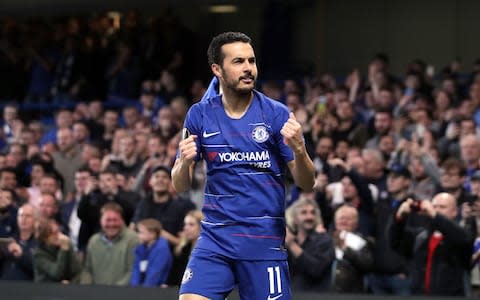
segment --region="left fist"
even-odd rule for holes
[[[302,129],[300,123],[297,121],[293,112],[290,112],[289,119],[285,123],[282,128],[280,132],[284,138],[285,143],[296,153],[300,153],[304,149],[304,145]]]

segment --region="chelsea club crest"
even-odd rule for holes
[[[262,143],[269,139],[269,134],[266,127],[262,125],[255,127],[252,132],[252,138],[258,143]]]

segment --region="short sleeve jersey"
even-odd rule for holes
[[[205,198],[203,210],[205,217],[197,247],[210,250],[235,259],[258,260],[286,259],[286,252],[283,246],[285,233],[285,191],[284,180],[287,163],[293,159],[293,152],[285,143],[280,131],[290,115],[286,106],[255,91],[251,105],[240,119],[233,119],[226,114],[220,95],[200,101],[190,108],[185,121],[185,128],[198,137],[196,140],[198,152],[197,160],[204,159],[207,166],[207,178],[205,188]]]

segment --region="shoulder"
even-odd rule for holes
[[[125,228],[124,235],[124,239],[128,241],[129,242],[137,244],[138,240],[137,235],[135,232],[128,228]]]
[[[100,232],[95,234],[90,238],[90,240],[88,242],[88,248],[96,247],[100,241],[101,239],[101,234]]]
[[[205,99],[195,103],[190,107],[188,114],[190,115],[201,114],[209,109],[213,108],[219,105],[219,99],[221,99],[220,96],[216,96],[211,98]]]
[[[258,91],[255,90],[254,93],[255,96],[258,100],[264,109],[268,109],[274,112],[280,113],[284,113],[287,112],[288,114],[288,109],[286,105],[285,105],[279,101],[271,98]]]
[[[310,236],[310,240],[315,243],[322,244],[333,244],[333,240],[331,236],[327,233],[323,233],[313,232]]]
[[[159,237],[159,238],[155,244],[155,248],[162,250],[163,249],[169,249],[169,244],[168,240],[162,237]]]

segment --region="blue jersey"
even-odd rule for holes
[[[205,216],[200,237],[196,248],[210,250],[234,259],[265,260],[286,259],[286,252],[283,246],[285,233],[285,191],[284,180],[287,163],[293,159],[293,152],[284,142],[280,131],[289,116],[289,112],[285,105],[271,99],[258,92],[254,91],[253,101],[241,119],[232,119],[226,113],[220,96],[205,99],[192,106],[187,115],[185,126],[192,134],[197,135],[198,160],[203,158],[207,166],[207,176],[203,212]]]

